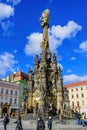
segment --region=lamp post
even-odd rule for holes
[[[2,116],[2,108],[1,97],[0,98],[0,119]]]
[[[28,88],[23,88],[23,95],[24,107],[24,113],[27,114],[28,101]]]
[[[24,112],[24,100],[22,100],[21,105],[21,111],[23,115]]]
[[[63,103],[64,102],[60,101],[60,105],[61,109],[60,110],[59,119],[62,124],[63,120]]]

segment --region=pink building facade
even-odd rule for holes
[[[0,80],[0,115],[3,115],[5,113],[15,113],[18,109],[19,111],[19,85],[15,83],[8,82]]]

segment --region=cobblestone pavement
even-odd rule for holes
[[[53,126],[52,130],[87,130],[87,126],[85,127],[84,127],[81,125],[78,126],[73,119],[71,122],[70,120],[68,121],[67,122],[66,124],[64,120],[63,123],[64,124],[60,124],[57,120],[53,120]],[[22,122],[24,130],[36,130],[36,121],[34,120],[24,120],[23,118]],[[15,119],[10,119],[10,122],[7,126],[7,130],[15,130],[16,124],[13,123],[17,120]],[[0,122],[0,130],[5,130],[3,128],[3,124],[1,120]],[[45,121],[46,129],[44,130],[48,130],[47,127],[47,121]]]

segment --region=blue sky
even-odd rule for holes
[[[10,0],[0,0],[0,78],[7,76],[9,74],[14,73],[12,72],[21,70],[27,73],[30,67],[33,69],[34,62],[34,58],[35,54],[40,54],[41,50],[40,48],[40,44],[42,37],[42,29],[40,25],[40,17],[42,13],[45,9],[49,9],[50,11],[50,22],[49,35],[50,49],[52,53],[56,51],[57,57],[57,61],[60,66],[61,64],[64,83],[69,83],[77,81],[86,80],[87,78],[87,25],[87,1],[85,0],[65,0],[67,1],[61,0]]]

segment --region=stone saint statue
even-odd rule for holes
[[[47,8],[42,14],[41,19],[41,24],[43,28],[47,23],[48,25],[49,19],[49,10]]]

